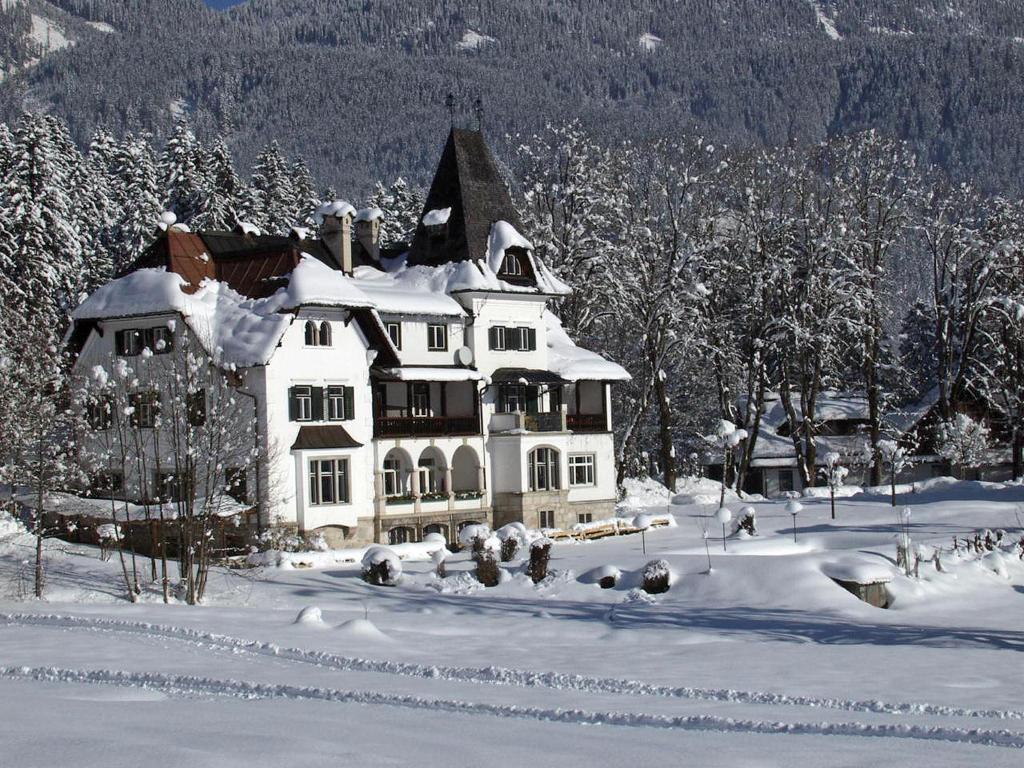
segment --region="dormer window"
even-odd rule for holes
[[[520,277],[524,276],[524,268],[519,254],[512,252],[506,252],[501,267],[499,274],[502,276],[515,277]]]

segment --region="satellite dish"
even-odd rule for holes
[[[461,346],[456,352],[456,359],[459,364],[463,366],[470,366],[473,362],[474,357],[471,349],[467,346]]]

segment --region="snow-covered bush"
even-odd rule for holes
[[[520,547],[520,542],[518,538],[514,537],[509,537],[501,540],[501,545],[500,558],[502,562],[511,562],[516,556]]]
[[[448,556],[448,550],[442,547],[432,553],[431,557],[434,567],[434,573],[437,578],[442,579],[446,577],[446,567],[445,562]]]
[[[396,586],[402,574],[402,566],[399,558],[389,547],[379,546],[373,546],[368,549],[361,560],[363,581],[378,586]]]
[[[616,586],[621,575],[621,571],[617,568],[613,566],[604,566],[599,569],[597,575],[597,582],[602,589],[610,589]]]
[[[642,571],[642,587],[643,591],[649,594],[660,594],[668,591],[671,585],[672,576],[670,567],[667,561],[663,560],[654,560],[646,564]]]
[[[952,420],[938,426],[937,445],[937,452],[956,468],[976,467],[984,462],[989,444],[989,428],[982,422],[976,421],[966,414],[956,414]]]
[[[756,511],[754,507],[750,506],[745,506],[739,512],[737,523],[737,532],[741,531],[750,536],[754,536],[757,534],[756,527]]]
[[[476,557],[476,578],[484,587],[492,587],[497,586],[500,581],[500,570],[497,559],[493,551],[484,547]]]
[[[530,562],[528,568],[528,572],[533,582],[538,583],[547,577],[551,551],[553,543],[550,539],[543,537],[532,542],[530,546]]]

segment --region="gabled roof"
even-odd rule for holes
[[[223,282],[242,295],[251,298],[264,298],[271,295],[285,283],[286,277],[307,254],[332,269],[337,269],[338,265],[320,239],[300,239],[275,235],[259,235],[220,231],[188,232],[172,228],[159,235],[125,274],[136,269],[162,267],[185,278],[193,292],[206,277]]]
[[[342,425],[313,426],[304,425],[300,429],[296,439],[291,447],[291,451],[302,450],[359,448],[363,445],[355,440]]]
[[[485,139],[480,132],[453,128],[449,134],[422,213],[449,209],[444,237],[432,237],[421,217],[413,241],[408,260],[409,264],[438,266],[446,263],[485,259],[488,252],[488,241],[493,223],[505,221],[521,232],[524,228]]]

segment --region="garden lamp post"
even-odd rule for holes
[[[797,535],[796,522],[797,516],[804,506],[794,499],[790,499],[787,504],[785,510],[792,516],[793,536],[794,543],[797,543]]]
[[[716,520],[722,525],[722,533],[723,551],[727,551],[726,538],[726,525],[732,520],[732,512],[727,507],[723,506],[717,510],[715,516]]]

